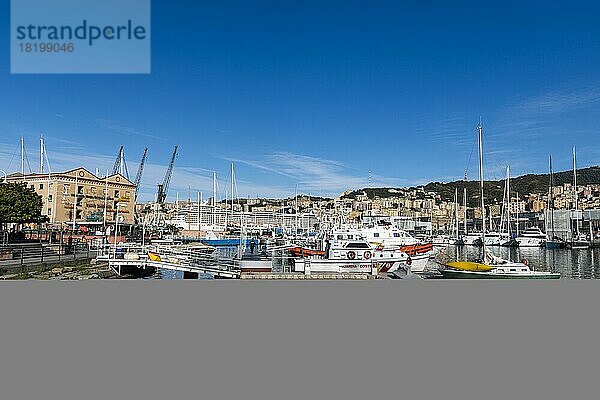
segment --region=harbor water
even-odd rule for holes
[[[549,250],[544,248],[530,247],[508,247],[490,246],[486,248],[497,256],[514,261],[520,261],[527,258],[530,268],[542,271],[559,272],[561,275],[561,279],[600,279],[600,248],[570,249],[559,249]],[[455,259],[463,260],[468,259],[475,259],[480,255],[481,249],[474,246],[449,246],[436,248],[436,250],[449,257]]]

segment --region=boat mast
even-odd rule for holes
[[[520,205],[519,194],[517,191],[516,196],[516,200],[517,204],[516,211],[517,209],[516,222],[516,235],[519,236],[519,221]]]
[[[25,158],[24,139],[23,135],[22,137],[21,135],[21,172],[23,180],[24,180],[24,174],[25,168],[24,170]]]
[[[510,207],[511,205],[510,184],[510,168],[508,164],[507,167],[507,199],[508,197],[507,204],[508,208],[507,213],[507,233],[510,239],[511,233],[511,224],[510,226],[511,220],[510,222],[511,211]]]
[[[463,192],[464,213],[464,234],[466,237],[467,233],[467,192],[466,187],[464,187]]]
[[[202,230],[201,229],[201,208],[202,196],[202,192],[198,191],[198,216],[197,214],[198,222],[198,231]]]
[[[40,174],[43,174],[44,172],[44,140],[42,135],[40,138]]]
[[[550,179],[550,184],[549,203],[550,211],[551,233],[551,240],[553,241],[555,236],[554,229],[554,211],[553,190],[554,181],[553,177],[552,160],[551,154],[549,157]]]
[[[576,237],[578,238],[579,234],[579,229],[578,206],[578,202],[577,181],[576,158],[576,149],[574,145],[573,150],[573,171],[574,193],[574,204],[576,221],[575,228]]]
[[[483,161],[482,138],[482,125],[481,118],[478,127],[478,134],[479,156],[479,165],[480,187],[480,195],[481,199],[480,203],[481,207],[482,231],[482,244],[483,256],[485,260],[485,253],[486,249],[485,242],[485,233],[486,229],[485,216],[484,191]]]
[[[456,229],[455,235],[455,239],[458,240],[459,236],[459,229],[458,210],[458,188],[455,188],[454,206],[455,210],[454,216],[455,218],[455,231]]]
[[[213,172],[213,190],[212,209],[212,226],[216,225],[216,198],[217,194],[216,177],[216,172]]]

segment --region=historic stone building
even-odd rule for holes
[[[91,228],[108,223],[114,223],[118,203],[119,205],[119,216],[123,216],[123,219],[119,218],[119,223],[130,224],[134,223],[135,201],[135,185],[121,174],[115,174],[102,178],[95,175],[84,168],[78,168],[60,173],[36,173],[23,175],[19,173],[12,174],[7,177],[7,182],[23,182],[43,197],[42,214],[48,217],[49,223],[56,225],[74,223],[79,226],[87,226]]]

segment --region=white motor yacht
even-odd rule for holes
[[[532,227],[534,228],[529,228],[522,232],[521,235],[516,238],[517,244],[518,242],[519,247],[540,247],[544,245],[548,239],[546,234],[536,227]]]

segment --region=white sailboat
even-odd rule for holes
[[[556,237],[555,233],[554,214],[554,200],[553,196],[554,186],[554,179],[552,165],[552,157],[549,155],[550,178],[549,193],[548,199],[549,213],[548,212],[549,220],[549,225],[550,226],[546,225],[546,230],[550,229],[550,235],[548,239],[545,244],[546,249],[557,249],[562,247],[564,242]]]
[[[478,128],[479,156],[480,194],[482,217],[482,228],[483,260],[469,261],[454,261],[445,263],[446,268],[439,271],[445,278],[460,279],[559,279],[561,274],[542,271],[531,270],[526,259],[521,262],[515,262],[503,259],[492,254],[487,251],[485,238],[486,232],[484,192],[483,160],[482,137],[483,128],[480,122]]]
[[[573,147],[573,184],[574,204],[574,208],[573,212],[575,216],[575,226],[574,233],[571,240],[570,245],[571,248],[588,248],[590,244],[586,236],[580,232],[579,225],[579,211],[578,202],[577,179],[576,154],[576,149],[577,148]]]

